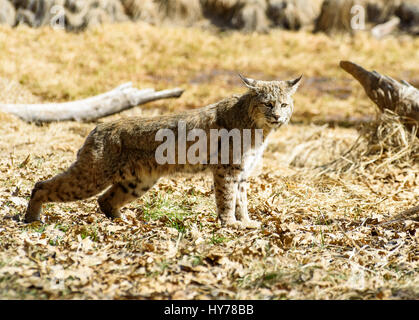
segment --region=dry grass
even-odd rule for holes
[[[361,128],[359,137],[355,143],[340,157],[331,163],[321,166],[322,169],[336,171],[339,173],[351,171],[362,173],[367,172],[372,175],[371,179],[377,179],[380,175],[395,174],[400,171],[409,171],[419,163],[419,145],[417,136],[418,126],[417,121],[407,118],[405,119],[389,110],[385,110],[384,113],[379,113],[376,120],[366,124]]]
[[[343,59],[354,61],[369,69],[377,68],[396,78],[402,78],[414,84],[418,83],[419,66],[416,62],[419,58],[419,38],[389,38],[379,41],[360,33],[356,37],[340,36],[332,39],[324,35],[314,35],[304,32],[288,32],[277,30],[266,35],[231,33],[220,35],[195,29],[175,28],[156,28],[143,24],[106,25],[78,34],[65,33],[48,29],[31,29],[22,26],[15,30],[0,25],[0,75],[19,82],[36,95],[46,100],[65,100],[88,96],[111,89],[116,85],[130,80],[140,87],[152,86],[161,88],[181,86],[187,90],[183,99],[163,104],[169,110],[198,107],[232,93],[244,92],[235,72],[241,72],[249,76],[268,79],[294,77],[304,73],[305,82],[296,98],[298,107],[294,121],[303,121],[333,115],[344,117],[370,114],[374,111],[359,85],[339,68],[339,61]]]
[[[164,88],[182,86],[187,90],[180,99],[164,101],[133,109],[102,121],[132,115],[160,113],[201,106],[233,93],[243,92],[235,75],[235,70],[258,78],[291,77],[303,72],[307,79],[296,97],[296,116],[293,124],[278,131],[272,138],[262,165],[251,179],[249,207],[252,217],[263,222],[262,230],[236,231],[220,228],[216,220],[210,177],[206,175],[182,175],[163,179],[143,198],[130,204],[123,211],[128,221],[108,221],[98,210],[95,199],[65,204],[49,204],[45,206],[44,225],[25,225],[18,221],[24,211],[33,184],[67,168],[87,134],[96,125],[71,122],[56,123],[40,126],[25,123],[9,115],[0,114],[0,298],[146,298],[201,299],[205,298],[306,299],[419,299],[419,282],[418,221],[408,218],[381,225],[402,211],[417,204],[419,191],[418,141],[399,128],[397,121],[386,127],[385,121],[374,124],[355,149],[362,161],[375,160],[370,166],[361,165],[320,174],[314,167],[330,163],[344,154],[358,140],[359,132],[354,128],[308,125],[309,119],[322,119],[332,116],[374,115],[374,108],[355,81],[350,80],[337,66],[340,59],[354,60],[370,69],[379,68],[381,72],[416,83],[419,40],[407,38],[378,41],[361,34],[352,39],[344,37],[334,39],[306,33],[274,32],[268,35],[216,34],[193,29],[154,28],[146,25],[127,24],[102,27],[79,34],[69,34],[43,29],[36,30],[0,28],[0,77],[16,81],[0,80],[0,100],[10,102],[63,100],[81,98],[107,90],[130,79],[139,87]],[[384,149],[371,148],[379,139],[404,136],[396,145],[386,144]]]

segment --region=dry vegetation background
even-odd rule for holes
[[[396,29],[402,32],[419,35],[419,0],[0,0],[0,22],[13,26],[24,24],[34,27],[56,24],[59,16],[63,17],[65,29],[69,31],[79,31],[102,23],[132,21],[143,21],[156,25],[171,25],[194,26],[218,30],[237,29],[246,32],[266,32],[271,28],[281,28],[290,30],[311,29],[314,25],[314,30],[330,33],[337,31],[353,32],[350,23],[353,17],[353,7],[360,4],[365,10],[365,21],[369,27],[386,22],[395,17],[400,20]]]
[[[9,103],[61,101],[83,98],[106,91],[129,80],[140,88],[152,87],[159,89],[182,87],[186,90],[181,98],[147,104],[101,120],[106,121],[121,117],[159,114],[200,107],[232,94],[244,92],[235,71],[260,79],[290,78],[304,73],[304,82],[295,97],[295,113],[291,124],[279,130],[271,139],[262,164],[251,179],[248,202],[251,216],[264,224],[260,230],[241,231],[220,228],[217,221],[210,177],[206,174],[173,176],[163,179],[146,195],[123,209],[127,221],[109,221],[98,210],[96,199],[63,204],[49,204],[44,207],[44,224],[23,224],[21,220],[34,183],[52,176],[65,169],[74,161],[76,152],[95,123],[64,122],[39,125],[27,123],[0,112],[0,298],[89,299],[364,299],[419,299],[419,238],[417,216],[393,220],[402,211],[418,204],[419,186],[418,137],[399,125],[393,114],[376,119],[376,109],[359,84],[338,67],[339,60],[351,60],[419,87],[419,38],[404,34],[377,40],[365,32],[329,36],[304,30],[298,32],[275,29],[265,33],[215,32],[211,29],[155,26],[138,21],[98,25],[79,33],[68,33],[47,27],[37,28],[0,26],[0,101]]]

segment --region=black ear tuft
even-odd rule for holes
[[[287,84],[289,88],[289,92],[290,94],[294,94],[297,90],[299,86],[303,75],[299,76],[301,77],[292,80],[288,80],[287,83]]]
[[[301,76],[295,79],[291,80],[288,81],[288,83],[289,87],[293,87],[298,84],[301,80],[303,76],[302,74]]]

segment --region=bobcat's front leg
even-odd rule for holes
[[[237,195],[238,181],[241,170],[228,167],[221,167],[213,170],[214,182],[214,186],[215,194],[218,216],[223,227],[224,226],[228,226],[236,228],[242,228],[244,227],[242,223],[236,220],[235,211]]]
[[[238,186],[238,190],[237,192],[235,213],[236,219],[240,221],[246,228],[259,228],[261,225],[261,223],[257,221],[251,220],[248,214],[247,201],[247,191],[248,183],[246,179],[242,178],[239,182]]]

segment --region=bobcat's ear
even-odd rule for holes
[[[238,74],[239,76],[243,82],[246,86],[247,87],[250,89],[256,89],[256,80],[250,79],[252,78],[247,78],[243,76],[239,73]]]
[[[286,81],[288,88],[289,88],[288,91],[290,94],[294,94],[297,90],[300,84],[302,78],[302,74],[300,77],[295,79]]]

